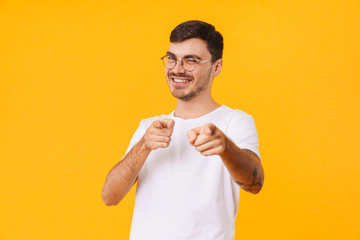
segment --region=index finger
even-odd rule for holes
[[[158,128],[160,128],[161,130],[162,126],[161,121],[157,120],[156,120],[152,122],[151,126]]]
[[[175,122],[173,119],[164,119],[160,122],[162,123],[162,127],[164,127],[170,130],[171,131],[173,131],[174,126]]]
[[[206,123],[208,124],[203,125],[201,129],[201,134],[205,134],[210,135],[215,132],[216,127],[215,125],[211,123]]]

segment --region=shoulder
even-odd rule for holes
[[[223,107],[223,111],[222,115],[227,117],[226,118],[229,120],[230,123],[236,121],[236,122],[241,121],[245,122],[254,121],[252,116],[244,111],[237,109],[233,109],[224,105]]]
[[[256,127],[255,122],[252,116],[245,112],[241,110],[235,109],[231,109],[230,114],[231,112],[231,118],[230,116],[227,124],[225,133],[239,148],[243,149],[247,149],[256,154],[260,159],[258,136]]]
[[[238,109],[234,109],[224,106],[224,108],[222,114],[221,112],[223,125],[222,125],[224,133],[229,135],[242,133],[250,129],[256,129],[255,122],[252,116],[244,111]]]

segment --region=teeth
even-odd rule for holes
[[[174,77],[174,81],[180,83],[188,82],[190,80],[176,79]]]

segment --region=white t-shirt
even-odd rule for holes
[[[131,141],[127,152],[139,141],[153,121],[167,118],[174,119],[175,123],[170,144],[167,148],[161,148],[151,152],[138,175],[138,179],[135,204],[130,236],[130,240],[191,240],[234,239],[235,225],[235,220],[238,208],[240,188],[232,179],[227,169],[218,155],[206,157],[200,154],[188,141],[186,134],[188,130],[198,127],[210,122],[214,124],[240,148],[246,148],[260,156],[258,149],[258,136],[253,118],[241,110],[235,110],[223,105],[215,110],[198,118],[185,120],[174,116],[174,112],[168,115],[163,115],[142,120]]]

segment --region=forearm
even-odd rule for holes
[[[222,159],[230,174],[234,180],[240,187],[246,191],[256,194],[261,190],[263,184],[264,178],[264,171],[262,166],[260,160],[256,154],[249,150],[245,149],[241,149],[236,146],[230,139],[226,138],[226,147],[224,151],[220,156]]]
[[[117,205],[125,196],[130,190],[137,178],[139,172],[151,150],[146,149],[144,143],[143,137],[128,153],[124,158],[111,169],[106,179],[102,192],[102,198],[106,205]]]

